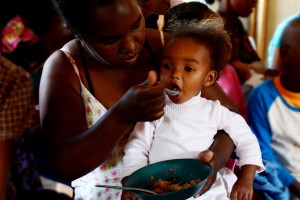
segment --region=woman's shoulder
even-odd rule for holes
[[[42,75],[42,81],[44,76],[46,79],[44,80],[48,80],[48,78],[52,78],[50,79],[56,81],[60,80],[64,82],[65,82],[69,79],[72,83],[72,79],[74,79],[75,72],[73,66],[71,66],[77,63],[73,62],[68,58],[64,52],[64,51],[68,53],[72,59],[76,60],[76,50],[74,50],[74,46],[72,49],[73,43],[75,41],[69,41],[61,50],[57,50],[49,56],[44,65]]]
[[[68,63],[71,65],[70,59],[65,55],[69,54],[71,58],[76,59],[78,49],[77,49],[75,40],[72,40],[67,43],[60,49],[53,52],[48,58],[45,63],[44,67],[57,68],[61,68],[67,64]]]

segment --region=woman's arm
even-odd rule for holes
[[[196,197],[201,195],[208,191],[211,187],[215,181],[217,172],[223,167],[225,166],[231,156],[234,149],[234,144],[230,137],[223,131],[218,131],[218,132],[215,137],[214,143],[212,145],[209,150],[203,152],[199,155],[199,159],[203,161],[204,162],[211,164],[213,169],[212,174],[207,180],[206,183],[202,189],[196,196]]]
[[[101,164],[113,150],[120,140],[127,132],[136,121],[151,121],[160,117],[163,115],[164,99],[164,87],[160,84],[153,86],[156,82],[157,77],[153,76],[153,72],[149,74],[148,80],[141,84],[131,87],[122,98],[111,107],[98,122],[88,129],[85,114],[85,108],[80,94],[81,92],[79,81],[70,62],[62,52],[58,51],[51,56],[45,64],[40,86],[40,116],[44,142],[48,158],[59,178],[65,181],[70,181],[86,174]]]

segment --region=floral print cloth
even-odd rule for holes
[[[6,53],[10,53],[14,51],[17,47],[20,42],[29,42],[32,44],[36,43],[38,41],[38,37],[34,34],[32,30],[25,26],[24,22],[23,24],[23,19],[19,16],[15,16],[17,17],[11,19],[3,29],[1,37],[1,52]]]
[[[121,185],[121,171],[123,155],[124,155],[123,150],[127,140],[123,139],[116,147],[103,164],[84,176],[72,181],[72,185],[75,189],[75,195],[74,199],[77,200],[83,199],[86,200],[111,200],[120,199],[121,195],[121,191],[116,189],[102,188],[95,187],[96,183],[97,184]],[[86,113],[86,118],[87,124],[89,128],[95,124],[105,113],[107,111],[105,107],[90,93],[81,81],[79,72],[76,64],[73,58],[64,50],[62,50],[70,61],[79,78],[80,83],[81,87],[81,95],[84,102]]]

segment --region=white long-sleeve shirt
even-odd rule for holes
[[[251,131],[245,120],[239,115],[222,106],[219,101],[213,101],[205,99],[198,95],[183,104],[175,104],[166,96],[166,104],[163,117],[153,122],[149,122],[137,123],[133,132],[129,137],[129,141],[125,148],[125,156],[123,160],[123,168],[122,177],[127,176],[138,169],[152,163],[170,159],[185,158],[198,158],[199,153],[208,149],[211,145],[218,130],[223,130],[227,133],[233,141],[236,147],[236,153],[239,158],[239,165],[240,167],[246,164],[252,164],[260,167],[259,172],[264,170],[259,144],[255,136]]]

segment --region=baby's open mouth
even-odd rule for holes
[[[175,96],[181,94],[181,91],[179,87],[175,84],[174,83],[171,87],[171,89],[167,88],[165,90],[168,95]]]

